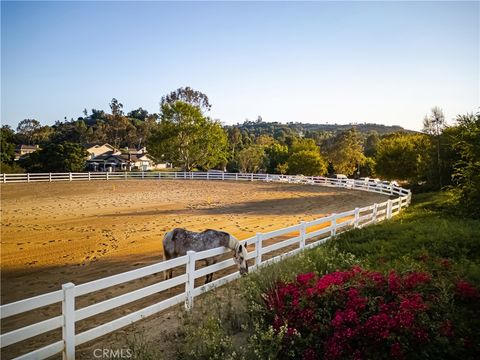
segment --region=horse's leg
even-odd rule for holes
[[[164,280],[167,280],[172,278],[173,276],[173,270],[171,269],[169,269],[164,271]],[[172,259],[171,258],[171,257],[168,253],[164,252],[164,261]]]
[[[206,274],[205,283],[206,284],[212,281],[213,277],[213,273],[211,273],[207,275]],[[207,267],[208,266],[216,262],[212,261],[214,260],[209,259],[205,259],[205,263]]]

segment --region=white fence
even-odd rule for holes
[[[44,359],[60,353],[68,360],[75,358],[75,347],[114,331],[172,306],[184,302],[187,310],[193,306],[194,298],[204,292],[229,282],[240,277],[238,271],[222,277],[206,285],[195,287],[195,280],[208,274],[234,266],[233,258],[196,270],[196,263],[203,259],[224,254],[230,251],[224,248],[218,248],[196,253],[191,251],[184,256],[79,285],[67,283],[59,290],[0,306],[0,320],[57,303],[62,304],[62,314],[0,335],[0,347],[3,348],[56,329],[62,329],[62,339],[18,357],[15,359]],[[293,255],[304,249],[318,246],[339,233],[390,218],[409,205],[411,198],[411,191],[395,186],[367,183],[363,181],[335,179],[320,177],[284,176],[263,174],[162,172],[128,173],[67,173],[33,174],[1,174],[4,183],[20,182],[99,180],[130,179],[185,179],[266,181],[313,184],[368,191],[398,197],[384,202],[336,214],[266,233],[258,233],[253,237],[240,242],[249,248],[247,259],[254,259],[255,264],[251,270]],[[75,307],[75,298],[180,266],[185,267],[185,273],[124,294],[77,309]],[[182,284],[186,287],[184,292],[88,330],[76,333],[75,326],[77,322]],[[295,246],[293,250],[277,255],[280,249]],[[281,241],[265,244],[266,240],[282,237]],[[261,259],[266,255],[273,252],[273,256],[266,260]]]

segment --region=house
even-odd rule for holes
[[[17,160],[24,156],[32,153],[38,150],[40,150],[40,147],[37,145],[17,145],[15,149],[15,160]]]
[[[86,145],[86,149],[89,154],[89,159],[92,159],[97,156],[104,154],[109,153],[113,155],[117,155],[121,154],[120,150],[119,150],[107,143],[106,143],[102,145],[94,144],[88,144]]]
[[[169,167],[168,163],[159,164],[147,153],[147,149],[144,147],[140,149],[130,148],[125,148],[121,151],[108,144],[102,145],[93,145],[87,148],[87,150],[90,154],[87,160],[87,170],[92,171],[130,171],[135,170],[146,171],[158,169],[163,169]]]

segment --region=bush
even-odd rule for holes
[[[387,275],[355,266],[346,271],[337,271],[320,277],[312,273],[298,275],[294,282],[280,283],[264,295],[268,327],[256,338],[261,340],[256,346],[257,353],[269,354],[280,359],[352,359],[373,358],[377,359],[430,358],[472,358],[480,352],[478,332],[473,330],[479,328],[478,290],[465,280],[449,281],[426,272],[411,272],[401,275],[393,270]]]
[[[25,173],[25,169],[24,169],[16,163],[6,163],[0,162],[0,173],[10,174],[19,173]]]

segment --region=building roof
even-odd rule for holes
[[[18,145],[16,146],[16,150],[35,150],[39,149],[39,146],[37,145],[27,145],[21,144],[23,145]]]

